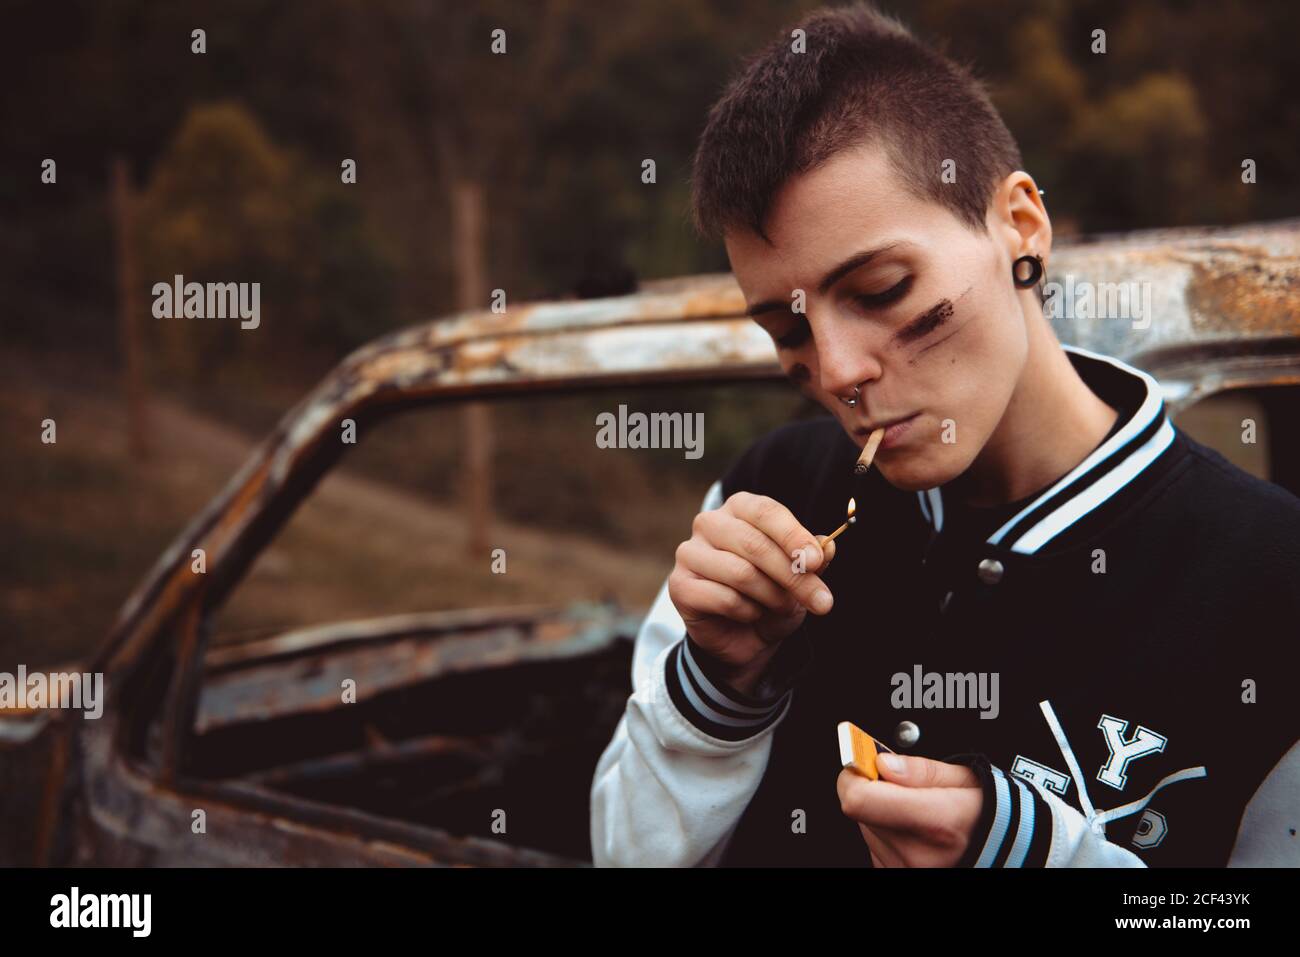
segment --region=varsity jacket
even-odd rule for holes
[[[894,751],[970,764],[984,791],[983,813],[962,865],[984,867],[1289,865],[1300,863],[1300,769],[1297,632],[1300,615],[1300,499],[1245,473],[1171,424],[1154,378],[1114,359],[1066,346],[1068,357],[1089,387],[1120,413],[1111,432],[1085,460],[1042,492],[1000,510],[971,509],[945,499],[944,487],[905,493],[875,472],[853,476],[858,449],[830,417],[786,425],[754,444],[708,492],[705,510],[743,489],[779,500],[815,535],[836,528],[852,495],[858,516],[822,577],[836,599],[828,616],[812,616],[782,643],[753,697],[730,688],[715,661],[689,638],[664,585],[637,635],[627,708],[596,767],[591,794],[592,850],[596,865],[872,866],[859,826],[841,813],[834,781],[840,769],[836,724],[851,720]]]

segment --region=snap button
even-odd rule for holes
[[[1003,565],[999,560],[986,558],[980,561],[977,572],[979,578],[984,584],[994,585],[999,583],[1003,578],[1005,570]]]
[[[904,748],[909,748],[916,744],[920,736],[920,729],[914,722],[906,720],[899,723],[895,730],[894,736],[897,746]]]
[[[948,591],[940,601],[939,606],[940,613],[943,614],[947,611],[953,597],[953,591]]]

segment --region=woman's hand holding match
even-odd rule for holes
[[[817,574],[835,554],[833,541],[823,548],[818,537],[804,528],[784,505],[768,497],[741,492],[730,497],[720,508],[698,514],[690,538],[677,548],[675,566],[669,578],[669,594],[694,641],[733,670],[729,681],[739,692],[750,693],[781,642],[801,625],[808,611],[825,615],[833,605],[831,593]]]

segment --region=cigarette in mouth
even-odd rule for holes
[[[858,475],[865,474],[869,469],[886,430],[882,427],[875,430],[871,433],[854,467],[854,473]]]

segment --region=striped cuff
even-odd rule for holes
[[[967,762],[979,777],[983,791],[984,806],[970,843],[958,867],[997,868],[1042,867],[1046,865],[1051,840],[1052,820],[1050,805],[1034,787],[990,764],[980,755]]]
[[[665,656],[665,682],[672,702],[681,715],[699,731],[722,740],[739,741],[755,736],[776,722],[786,709],[791,691],[771,700],[753,698],[731,688],[721,677],[717,664],[687,636]]]

